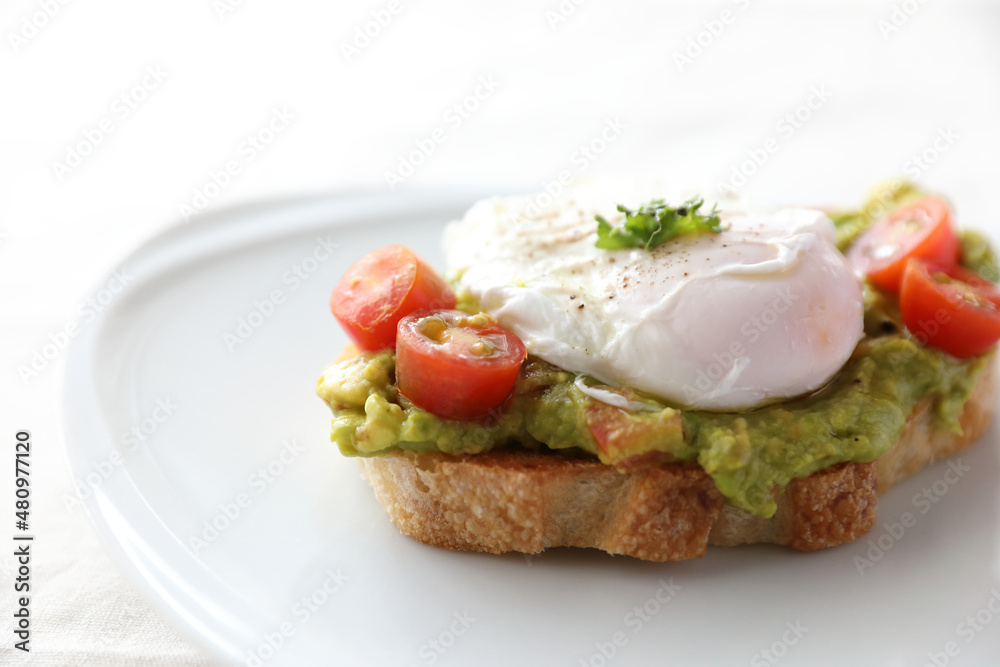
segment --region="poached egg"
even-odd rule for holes
[[[652,249],[603,250],[595,247],[598,213],[614,225],[623,223],[624,215],[615,211],[617,202],[634,208],[648,200],[624,202],[582,189],[544,207],[537,197],[494,198],[476,203],[462,220],[448,225],[444,239],[447,266],[460,291],[468,291],[490,315],[523,339],[529,353],[555,365],[611,385],[632,387],[678,407],[718,411],[742,410],[813,391],[827,383],[847,361],[863,334],[862,287],[835,245],[834,225],[822,211],[800,208],[753,212],[740,205],[719,206],[724,232],[679,236]],[[626,401],[622,395],[577,382],[579,389],[614,405]],[[677,206],[685,199],[670,197],[666,201]],[[642,406],[631,400],[624,407]]]

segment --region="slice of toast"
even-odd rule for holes
[[[998,373],[995,361],[983,372],[960,418],[962,434],[934,427],[930,399],[915,407],[898,442],[875,462],[839,464],[789,483],[780,497],[776,514],[767,520],[726,504],[708,474],[694,463],[673,463],[624,474],[597,461],[509,449],[474,455],[399,452],[381,457],[356,459],[375,494],[401,532],[427,544],[457,550],[536,553],[557,546],[590,547],[652,561],[684,560],[703,556],[708,544],[727,546],[759,542],[787,545],[800,550],[816,550],[855,540],[872,529],[876,518],[877,495],[930,463],[957,452],[977,440],[986,431],[997,403]]]

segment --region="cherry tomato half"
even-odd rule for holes
[[[680,412],[676,411],[669,417],[659,414],[653,417],[639,415],[595,400],[587,406],[585,413],[585,423],[603,455],[600,460],[623,471],[640,468],[644,465],[669,462],[676,458],[670,453],[659,449],[658,445],[675,441],[681,436],[683,429]]]
[[[418,406],[440,417],[463,420],[483,417],[501,406],[511,394],[526,354],[525,346],[515,334],[501,326],[491,317],[483,313],[474,316],[456,310],[415,312],[399,321],[396,347],[396,383],[401,394]]]
[[[864,275],[876,286],[894,293],[899,291],[907,261],[914,257],[927,260],[944,267],[949,267],[957,263],[960,250],[959,241],[948,205],[943,199],[931,196],[897,210],[878,222],[858,238],[848,251],[847,256],[851,264],[859,274]]]
[[[364,350],[376,350],[394,346],[398,321],[413,311],[426,309],[455,308],[456,298],[451,288],[435,270],[404,245],[390,245],[368,253],[349,268],[343,275],[332,293],[330,300],[331,311],[352,339]]]
[[[901,315],[907,327],[915,337],[960,359],[983,353],[1000,339],[1000,288],[961,266],[938,267],[917,259],[910,259],[904,274],[900,296]]]

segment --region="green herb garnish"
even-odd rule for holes
[[[703,203],[702,197],[694,197],[675,209],[666,205],[662,199],[654,200],[634,211],[630,210],[622,205],[617,205],[617,210],[626,214],[626,220],[620,227],[614,227],[601,216],[595,216],[598,223],[598,240],[595,247],[605,249],[621,249],[633,247],[643,247],[649,251],[662,243],[681,235],[699,232],[709,232],[718,233],[723,231],[716,207],[706,216],[698,212]]]

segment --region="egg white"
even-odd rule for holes
[[[824,385],[845,363],[863,335],[862,287],[835,246],[833,223],[820,211],[798,208],[751,213],[742,204],[722,206],[723,232],[679,237],[652,250],[636,249],[610,251],[596,248],[596,213],[617,225],[623,218],[614,204],[638,205],[643,201],[622,201],[605,192],[589,190],[572,194],[544,207],[537,197],[494,198],[477,203],[463,219],[445,230],[445,251],[450,274],[492,315],[522,338],[530,353],[570,371],[586,374],[606,384],[630,386],[681,407],[722,411],[740,410],[809,392]]]

